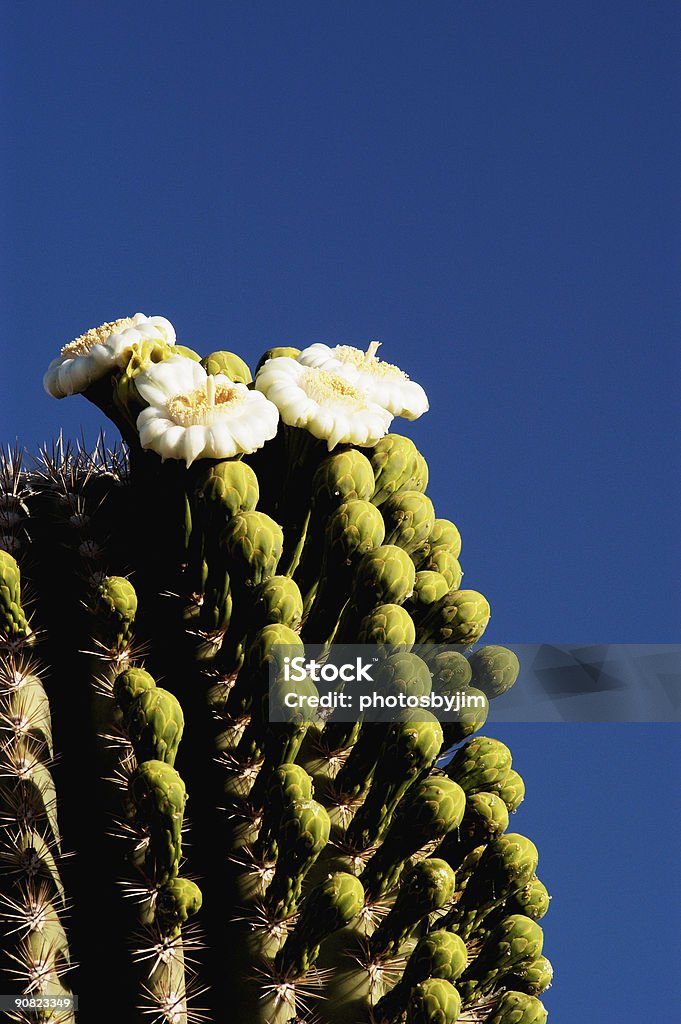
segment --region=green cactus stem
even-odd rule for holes
[[[148,842],[144,858],[145,872],[148,878],[156,884],[163,884],[178,874],[182,850],[182,831],[184,811],[187,795],[185,786],[177,771],[161,760],[149,760],[138,765],[130,777],[129,790],[140,824],[148,833]]]

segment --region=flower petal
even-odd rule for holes
[[[151,404],[138,415],[137,425],[143,447],[152,449],[164,458],[177,458],[185,461],[189,467],[197,458],[226,458],[257,450],[276,434],[279,418],[279,411],[261,392],[250,390],[246,385],[233,382],[223,374],[208,375],[200,364],[181,356],[172,356],[163,362],[151,365],[138,376],[136,383],[141,394]]]
[[[81,392],[116,366],[123,366],[129,357],[133,345],[143,340],[157,338],[174,345],[175,333],[169,321],[162,317],[147,317],[139,312],[133,317],[120,319],[91,330],[64,346],[60,354],[51,364],[43,379],[44,386],[51,395],[58,398]]]
[[[283,422],[290,426],[307,429],[313,436],[327,441],[329,451],[341,443],[374,443],[388,431],[393,414],[373,401],[371,396],[348,380],[348,374],[337,374],[284,357],[275,357],[267,362],[258,373],[255,384],[279,409]],[[328,358],[324,352],[317,353],[324,366],[328,366]]]

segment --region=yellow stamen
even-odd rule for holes
[[[244,397],[236,390],[223,385],[216,384],[214,378],[208,376],[206,388],[197,390],[188,394],[182,394],[174,396],[168,401],[167,406],[168,415],[177,424],[183,426],[204,425],[226,410],[226,407],[234,404]]]
[[[351,384],[340,376],[329,372],[310,368],[301,380],[301,385],[307,396],[321,404],[331,399],[336,399],[364,407],[366,404],[365,395]]]
[[[352,346],[346,345],[337,346],[333,351],[333,355],[342,362],[351,364],[376,376],[407,379],[407,375],[399,367],[379,359],[376,354],[381,343],[375,341],[370,343],[366,352]]]
[[[72,357],[87,354],[95,345],[104,343],[113,334],[134,326],[133,318],[120,318],[115,321],[106,323],[97,328],[91,329],[66,345],[61,350],[61,356]]]

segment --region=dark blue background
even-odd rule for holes
[[[561,2],[242,2],[86,4],[80,1],[5,7],[2,192],[3,248],[1,436],[33,445],[57,433],[95,435],[101,417],[78,397],[58,404],[41,392],[42,372],[61,345],[90,326],[140,310],[169,316],[183,342],[202,351],[232,347],[252,362],[269,345],[383,340],[385,357],[399,363],[427,387],[433,410],[409,431],[429,459],[436,508],[462,528],[465,584],[487,593],[493,605],[492,635],[517,642],[674,642],[679,626],[678,482],[679,80],[680,11],[677,3],[616,0]],[[556,896],[545,929],[558,980],[545,999],[553,1022],[670,1020],[678,953],[679,731],[664,727],[506,727],[529,795],[514,821],[540,845],[542,874]]]

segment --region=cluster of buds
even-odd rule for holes
[[[57,735],[65,738],[63,784],[56,778],[77,862],[80,846],[102,866],[98,878],[75,871],[66,879],[75,910],[71,933],[82,1010],[117,956],[129,955],[129,969],[117,972],[120,1019],[178,1024],[229,1017],[239,1024],[544,1024],[548,1015],[539,997],[552,980],[539,923],[550,897],[536,874],[539,854],[530,839],[507,830],[525,792],[506,745],[479,735],[488,707],[516,682],[520,668],[515,653],[497,645],[479,646],[491,615],[484,595],[462,587],[461,536],[452,520],[439,516],[427,492],[429,466],[410,438],[394,431],[394,417],[415,420],[429,409],[423,387],[378,354],[379,343],[268,349],[254,369],[226,349],[202,356],[181,343],[167,318],[137,314],[86,332],[63,348],[44,376],[45,389],[57,399],[80,392],[105,412],[122,433],[126,455],[64,453],[24,473],[6,461],[7,506],[21,513],[12,528],[45,625],[55,685],[50,697]],[[382,722],[296,715],[282,722],[269,714],[291,666],[323,665],[338,644],[373,645],[388,693],[405,708]],[[89,704],[92,735],[85,758],[79,755],[64,682],[74,668],[83,688],[70,697]],[[458,719],[444,722],[418,704],[433,695],[448,705],[465,696]],[[10,588],[4,607],[6,642],[27,629]],[[99,816],[78,815],[73,782],[80,771],[88,800],[99,803]],[[323,673],[305,670],[296,691],[313,703]],[[133,913],[117,912],[108,886],[117,877]],[[76,910],[86,900],[107,910],[95,917]],[[103,818],[115,824],[113,836],[93,836]]]

